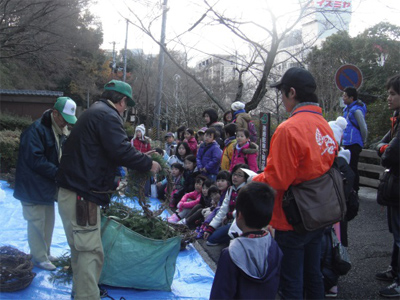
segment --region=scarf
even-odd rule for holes
[[[58,154],[58,158],[59,162],[61,160],[62,152],[62,146],[65,139],[69,134],[68,126],[66,126],[62,129],[58,126],[54,119],[53,113],[51,113],[50,116],[51,116],[52,130],[55,138],[55,142],[56,148]]]
[[[249,144],[249,142],[247,142],[242,146],[240,147],[238,143],[236,145],[236,149],[240,152],[243,147]]]
[[[236,111],[233,113],[234,118],[235,116],[236,118],[237,114],[238,114],[247,112],[243,109],[240,109]]]

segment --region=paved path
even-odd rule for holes
[[[360,210],[358,216],[349,223],[349,251],[352,262],[352,269],[347,275],[340,278],[338,299],[383,299],[377,294],[378,290],[388,285],[388,283],[378,281],[373,278],[377,271],[385,270],[390,263],[390,259],[392,246],[392,237],[387,228],[386,215],[386,211],[376,203],[376,189],[362,187],[359,193],[360,199]],[[214,247],[207,247],[202,239],[195,245],[206,261],[214,271],[216,266],[222,246]]]

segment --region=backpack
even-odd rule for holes
[[[250,141],[256,143],[257,143],[258,137],[257,133],[257,129],[253,121],[251,120],[247,123],[248,125],[248,130],[250,134]]]
[[[247,130],[249,131],[250,137],[249,137],[251,142],[257,143],[258,139],[257,129],[253,121],[251,119],[248,123],[247,121],[248,128]],[[232,123],[236,123],[236,117],[232,122]]]

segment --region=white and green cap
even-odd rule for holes
[[[71,124],[75,124],[77,120],[76,115],[75,117],[76,109],[76,104],[71,98],[67,97],[59,97],[56,102],[54,106],[54,107],[63,117],[67,123]]]

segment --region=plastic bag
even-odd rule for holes
[[[181,241],[181,237],[176,237],[165,240],[156,240],[145,237],[133,231],[119,223],[111,219],[102,216],[102,240],[104,252],[104,263],[99,283],[112,286],[151,290],[156,290],[171,291],[171,287],[175,270],[176,260],[180,250]]]

